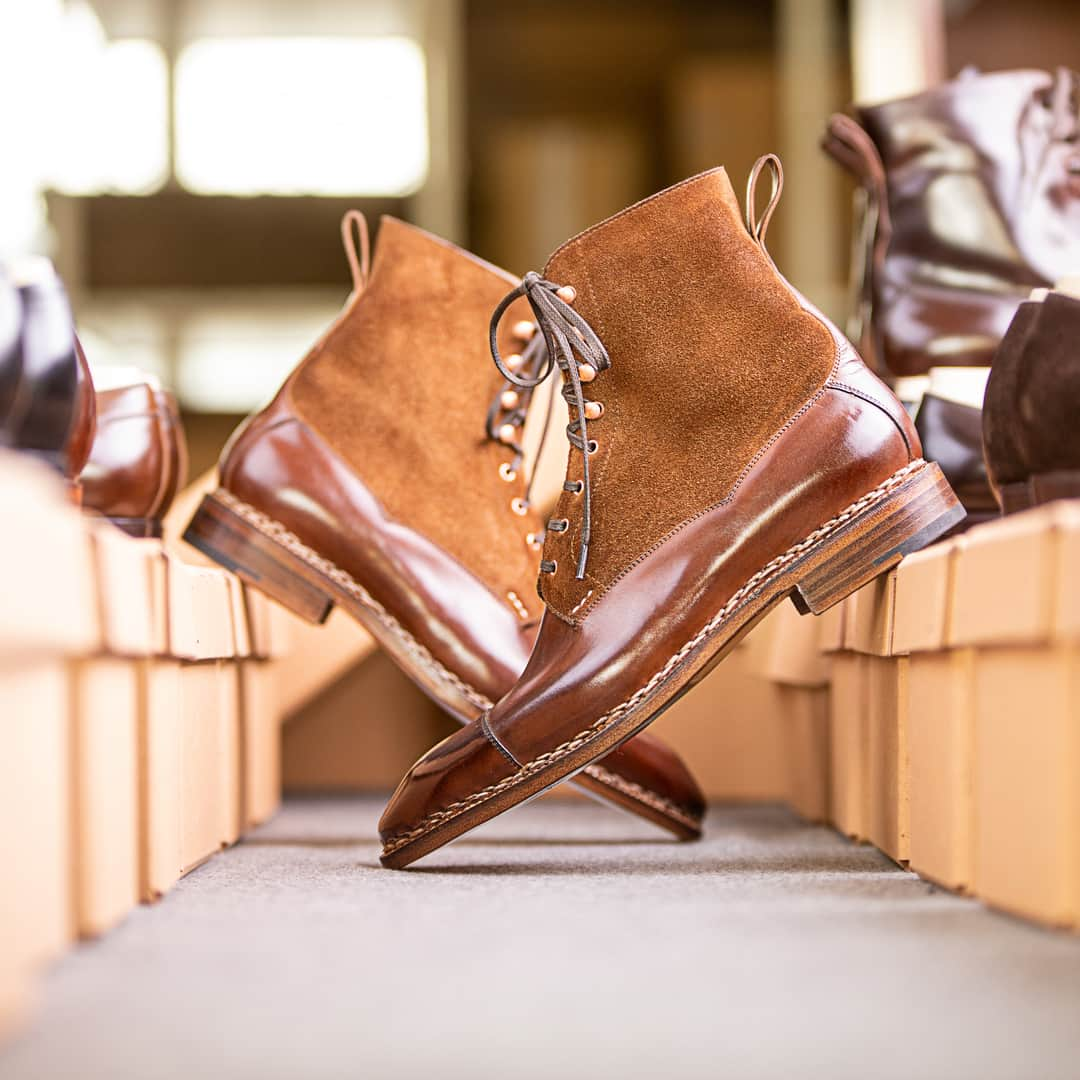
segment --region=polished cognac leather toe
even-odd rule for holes
[[[162,519],[183,481],[186,458],[183,435],[171,395],[146,383],[135,384],[103,390],[97,394],[97,430],[89,457],[80,477],[83,493],[83,505],[104,515],[134,536],[159,536]]]

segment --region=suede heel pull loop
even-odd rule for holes
[[[509,384],[531,390],[548,378],[557,365],[565,378],[561,394],[577,414],[565,429],[568,442],[582,453],[583,469],[582,490],[583,494],[582,519],[576,574],[578,581],[584,578],[591,535],[591,473],[589,458],[596,445],[588,436],[586,405],[583,384],[612,365],[605,347],[589,323],[558,294],[562,287],[543,278],[535,272],[529,272],[519,285],[502,300],[493,313],[489,331],[489,342],[494,363]],[[497,342],[497,333],[500,320],[510,305],[521,296],[528,298],[541,333],[532,340],[543,340],[546,354],[534,370],[519,364],[517,371],[501,356]],[[583,381],[581,368],[592,368]]]
[[[768,254],[765,242],[766,231],[783,191],[783,171],[781,162],[777,155],[771,153],[758,157],[748,176],[745,206],[746,224],[749,233],[764,253]],[[764,212],[759,221],[757,214],[757,184],[761,173],[767,166],[771,176],[771,190],[769,199]]]
[[[351,208],[342,218],[341,229],[343,244],[350,268],[353,282],[353,292],[357,296],[364,291],[368,283],[370,267],[370,251],[369,232],[365,216],[362,212]]]

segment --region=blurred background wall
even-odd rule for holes
[[[187,417],[195,472],[209,466],[239,417],[264,401],[337,309],[349,287],[337,223],[347,207],[403,216],[517,272],[540,267],[550,249],[583,227],[674,181],[716,164],[726,165],[739,192],[757,155],[776,149],[784,159],[788,186],[770,234],[770,249],[792,280],[830,313],[844,317],[850,190],[816,147],[826,114],[852,99],[907,93],[971,63],[986,67],[1080,65],[1080,4],[1067,0],[777,0],[759,3],[713,0],[296,0],[0,0],[0,132],[5,155],[0,175],[0,255],[40,250],[54,256],[71,289],[88,352],[94,365],[136,364],[176,387]]]

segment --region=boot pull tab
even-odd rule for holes
[[[341,223],[341,229],[343,244],[352,275],[354,293],[358,295],[363,292],[368,283],[370,264],[370,254],[369,233],[366,219],[362,212],[354,209],[346,212]],[[359,237],[359,251],[356,241]]]
[[[765,237],[769,223],[781,196],[783,185],[783,171],[781,162],[777,155],[771,153],[759,157],[752,168],[748,178],[745,204],[746,226],[752,238],[766,255],[768,254],[765,243]],[[771,193],[763,214],[759,220],[757,214],[756,187],[761,173],[767,166],[770,170],[772,183]]]

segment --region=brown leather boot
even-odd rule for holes
[[[529,297],[573,410],[565,491],[548,526],[539,584],[546,608],[535,648],[520,681],[494,708],[429,752],[404,778],[381,821],[385,865],[399,868],[579,770],[639,731],[706,674],[767,610],[790,595],[802,611],[821,612],[954,524],[964,514],[937,466],[921,461],[918,438],[899,401],[867,370],[846,340],[781,277],[764,248],[765,226],[780,192],[780,162],[769,155],[752,172],[746,228],[726,174],[719,168],[681,183],[589,229],[557,250],[540,276],[530,273],[515,292]],[[761,224],[753,213],[753,183],[765,163],[774,170],[774,193]]]
[[[530,392],[514,390],[491,366],[485,340],[491,309],[518,279],[427,233],[392,218],[383,218],[369,281],[364,220],[354,213],[343,224],[356,287],[341,316],[294,371],[269,407],[249,420],[235,435],[221,458],[221,488],[206,499],[185,533],[187,541],[300,615],[317,623],[338,603],[368,629],[408,676],[461,723],[487,710],[516,682],[532,648],[542,607],[535,591],[542,525],[529,503],[518,443]],[[578,778],[584,788],[687,839],[698,835],[705,804],[700,790],[680,760],[660,742],[637,739]],[[518,351],[534,327],[522,321],[499,334],[500,349]],[[355,247],[352,225],[361,226],[361,252]],[[538,338],[528,356],[543,352]],[[518,352],[512,364],[528,364]]]
[[[996,355],[987,387],[983,411],[983,431],[986,459],[994,489],[1005,514],[1060,498],[1080,496],[1080,299],[1052,291],[1042,300],[1022,303]]]
[[[861,256],[855,257],[858,315],[850,332],[868,361],[896,375],[918,374],[941,365],[988,366],[1016,310],[1033,287],[1047,286],[1080,267],[1080,104],[1077,73],[1062,69],[1054,73],[1026,70],[981,75],[970,71],[921,95],[854,110],[855,119],[841,114],[831,118],[822,146],[860,181],[864,211],[861,223]]]
[[[80,477],[84,507],[103,514],[124,531],[135,537],[160,537],[163,518],[186,478],[187,460],[186,442],[174,395],[145,381],[134,382],[97,391],[97,428],[90,455]]]

